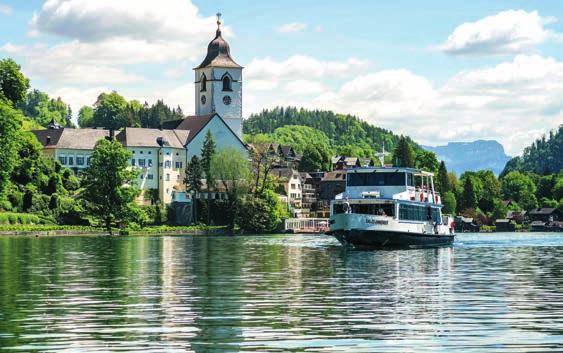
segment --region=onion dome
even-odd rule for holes
[[[206,56],[202,63],[194,69],[199,69],[207,67],[215,67],[238,68],[243,68],[234,61],[230,55],[230,49],[229,45],[222,36],[220,27],[221,23],[220,18],[221,14],[219,12],[217,15],[217,23],[218,27],[217,29],[215,38],[209,43]]]

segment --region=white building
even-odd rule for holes
[[[196,99],[195,104],[196,116],[189,116],[182,120],[164,122],[162,129],[136,128],[129,127],[113,132],[103,129],[78,129],[62,128],[53,122],[46,130],[33,131],[39,141],[44,147],[44,154],[60,161],[63,166],[73,169],[78,174],[89,165],[89,159],[97,141],[115,134],[115,138],[123,144],[133,155],[130,162],[131,167],[141,169],[138,184],[143,191],[138,201],[145,203],[155,196],[167,205],[175,200],[185,200],[185,192],[184,178],[185,168],[193,155],[200,155],[205,137],[208,131],[213,135],[217,149],[234,148],[247,154],[247,148],[241,139],[242,133],[242,68],[231,58],[229,45],[221,36],[219,20],[215,38],[209,44],[205,59],[195,70]]]

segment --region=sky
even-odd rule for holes
[[[233,58],[243,66],[243,117],[276,106],[294,106],[353,114],[377,126],[410,136],[424,145],[442,145],[450,141],[498,140],[510,155],[517,155],[536,138],[563,123],[563,9],[559,0],[529,1],[331,1],[287,0],[283,1],[119,0],[0,0],[0,58],[11,57],[21,65],[32,86],[69,103],[75,113],[84,105],[92,105],[100,93],[115,90],[127,98],[152,103],[159,99],[172,106],[180,105],[185,113],[194,113],[194,75],[192,69],[204,59],[208,42],[215,36],[217,11],[222,13],[223,35],[230,45]]]

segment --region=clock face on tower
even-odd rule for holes
[[[201,103],[204,105],[206,102],[206,97],[207,96],[203,95],[201,97]]]
[[[226,105],[230,105],[232,101],[231,97],[227,95],[223,97],[223,103]]]

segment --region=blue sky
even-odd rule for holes
[[[516,155],[535,138],[563,123],[563,7],[559,1],[455,1],[282,1],[95,0],[0,1],[0,57],[13,57],[32,80],[32,85],[70,103],[76,112],[84,104],[92,104],[101,91],[116,90],[129,99],[152,102],[159,98],[171,105],[181,105],[186,113],[193,112],[194,101],[192,68],[204,58],[207,43],[215,36],[214,13],[223,12],[224,33],[236,61],[244,66],[244,115],[278,105],[294,105],[354,114],[374,124],[411,136],[420,143],[434,145],[455,141],[469,141],[477,139],[498,139],[511,155]]]

